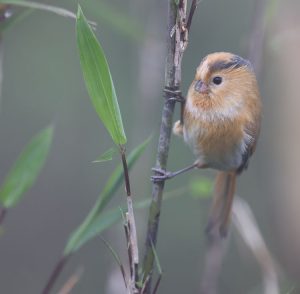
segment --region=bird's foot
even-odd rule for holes
[[[156,173],[156,175],[151,176],[151,181],[154,182],[160,182],[164,181],[168,179],[170,179],[174,176],[172,172],[167,171],[160,168],[152,168],[152,171]]]
[[[185,98],[182,95],[181,91],[177,88],[173,88],[165,87],[164,90],[164,95],[168,101],[173,101],[178,102],[182,104],[186,103],[185,102]]]

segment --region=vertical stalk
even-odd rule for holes
[[[138,272],[139,258],[138,247],[136,226],[133,208],[133,204],[132,199],[130,183],[128,168],[126,157],[125,148],[124,146],[120,146],[120,150],[123,167],[124,175],[125,187],[127,195],[127,204],[126,223],[125,230],[128,246],[128,252],[130,267],[130,280],[127,287],[128,292],[132,294],[138,293],[137,287],[137,283],[139,280]]]
[[[125,187],[127,195],[128,196],[130,197],[131,195],[131,190],[129,176],[128,168],[127,163],[125,149],[122,145],[120,148],[121,152],[121,156],[123,167],[124,175]]]
[[[153,183],[152,190],[152,200],[149,212],[147,233],[146,238],[146,249],[144,259],[144,280],[146,280],[148,275],[150,275],[153,267],[154,257],[152,250],[151,243],[155,246],[157,242],[157,238],[160,212],[164,186],[164,181]],[[166,100],[163,107],[162,117],[156,162],[156,166],[163,169],[166,169],[167,162],[170,142],[173,115],[175,104],[175,102]],[[174,0],[169,0],[168,15],[168,25],[167,48],[167,58],[165,66],[165,86],[172,88],[176,88],[175,79],[175,67],[174,63],[175,49],[175,35],[169,36],[176,23],[177,11],[177,7]]]
[[[51,291],[57,279],[62,271],[70,256],[70,255],[66,256],[62,256],[56,265],[45,287],[42,292],[42,294],[49,294]]]
[[[180,0],[177,6],[174,0],[168,0],[168,24],[167,47],[167,55],[165,67],[165,92],[167,93],[178,92],[181,84],[181,64],[183,53],[187,45],[186,9],[187,4],[187,0]],[[152,246],[156,247],[160,215],[164,186],[164,181],[161,182],[154,182],[152,189],[152,200],[149,213],[146,240],[146,246],[143,269],[144,271],[144,282],[147,280],[148,285],[145,293],[150,293],[152,272],[154,260],[154,256]],[[165,170],[167,165],[168,154],[169,150],[173,116],[175,104],[174,100],[166,99],[163,108],[162,117],[156,162],[156,167]],[[167,94],[167,98],[171,98],[173,97]],[[189,18],[191,23],[192,14]],[[193,0],[193,4],[197,3]]]

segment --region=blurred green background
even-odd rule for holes
[[[108,177],[118,163],[118,159],[102,164],[91,163],[97,156],[112,146],[112,142],[92,107],[83,81],[75,39],[75,21],[42,11],[34,11],[2,32],[2,65],[3,79],[0,110],[0,180],[4,178],[15,159],[32,136],[51,122],[55,125],[54,141],[46,164],[37,182],[19,205],[8,213],[0,240],[0,293],[40,293],[52,269],[62,252],[69,235],[81,222],[95,201]],[[238,194],[247,201],[252,209],[267,244],[277,263],[282,293],[300,293],[296,286],[300,278],[300,228],[298,224],[300,204],[299,191],[299,100],[298,78],[300,41],[299,1],[281,1],[267,1],[267,21],[259,81],[264,106],[262,131],[256,154],[251,161],[249,169],[238,180]],[[86,0],[81,3],[85,16],[98,23],[96,33],[105,51],[114,80],[128,140],[128,150],[145,140],[152,132],[154,138],[131,174],[134,199],[144,199],[151,196],[151,168],[154,164],[163,101],[164,65],[166,30],[167,0],[144,1],[138,0]],[[159,293],[198,293],[206,246],[203,232],[210,204],[210,198],[196,199],[188,193],[163,203],[157,250],[164,272]],[[189,39],[189,46],[183,59],[182,90],[184,94],[194,76],[195,69],[205,55],[215,51],[228,51],[248,57],[250,38],[255,17],[255,1],[237,0],[220,1],[214,0],[202,0],[196,12]],[[122,279],[113,259],[99,237],[80,250],[67,266],[56,285],[57,290],[78,267],[84,267],[84,274],[72,293],[121,293]],[[220,279],[220,294],[262,293],[260,269],[251,253],[240,239],[233,236],[230,240]],[[172,137],[168,168],[173,171],[193,162],[193,155],[181,139]],[[167,182],[165,191],[172,191],[188,186],[190,182],[204,175],[213,179],[214,171],[194,171]],[[104,234],[126,262],[126,246],[122,227],[120,223]],[[136,212],[140,246],[142,252],[148,209]],[[77,1],[47,1],[47,3],[76,11]],[[109,206],[114,207],[125,203],[123,187]],[[24,9],[12,7],[13,18],[18,16]]]

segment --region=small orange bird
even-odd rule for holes
[[[230,53],[218,52],[207,55],[201,62],[196,71],[195,77],[188,91],[183,114],[183,125],[179,120],[174,124],[173,132],[177,135],[183,136],[184,140],[192,149],[197,158],[194,164],[184,169],[173,173],[154,168],[156,174],[151,178],[155,181],[168,179],[194,168],[212,168],[219,171],[216,178],[212,209],[207,229],[209,231],[217,225],[221,235],[226,236],[235,189],[236,176],[247,168],[249,160],[255,149],[260,130],[261,110],[261,101],[255,74],[249,61]]]

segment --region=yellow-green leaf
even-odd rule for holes
[[[16,205],[21,199],[24,194],[34,183],[40,171],[44,164],[48,154],[52,140],[53,134],[53,127],[51,126],[45,129],[35,136],[22,152],[17,160],[11,169],[6,178],[0,189],[0,201],[3,207],[8,208]]]
[[[94,159],[93,163],[99,163],[109,161],[113,159],[113,155],[115,155],[116,154],[118,150],[115,148],[113,147],[111,148],[102,154],[95,160]]]
[[[77,20],[76,23],[77,41],[80,58],[80,62],[86,86],[88,92],[95,110],[111,136],[115,144],[122,145],[126,143],[126,138],[123,126],[121,115],[113,82],[107,61],[103,50],[101,46],[82,12],[80,6],[78,6]]]

